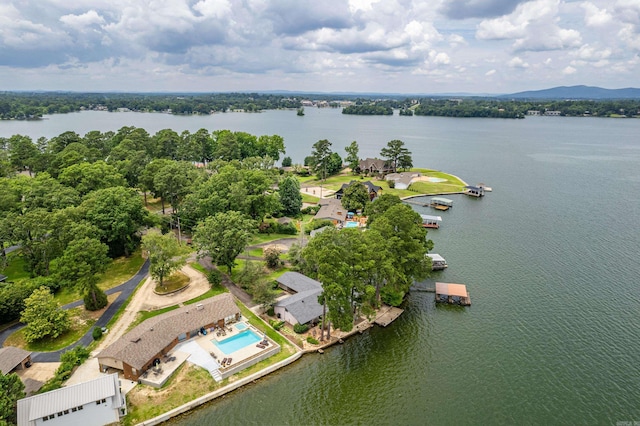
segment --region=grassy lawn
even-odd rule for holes
[[[128,332],[130,330],[147,319],[179,308],[177,304],[163,308],[152,311],[139,311],[136,316],[136,318],[129,326],[126,331]]]
[[[30,274],[25,270],[26,262],[22,256],[20,251],[18,250],[7,255],[7,267],[3,269],[0,269],[0,272],[4,275],[8,277],[7,280],[12,282],[17,283],[30,278]]]
[[[224,287],[220,285],[210,289],[205,293],[197,297],[184,302],[185,305],[193,304],[217,295],[220,294],[228,292],[228,290]]]
[[[263,248],[256,248],[249,250],[248,253],[249,256],[258,257],[262,257],[263,255]]]
[[[274,280],[278,278],[286,272],[290,271],[291,269],[286,267],[282,267],[278,269],[269,273],[268,276],[268,277],[270,280]]]
[[[5,342],[5,346],[14,346],[22,348],[29,351],[45,352],[56,351],[64,348],[80,339],[85,333],[91,329],[93,325],[106,309],[106,307],[98,311],[86,311],[83,305],[79,307],[68,310],[72,325],[71,329],[55,339],[46,338],[32,343],[27,343],[24,338],[24,328],[17,331],[10,335]],[[117,298],[118,294],[109,295],[108,301],[111,303]]]
[[[208,272],[206,268],[199,263],[197,262],[192,262],[188,264],[190,265],[189,266],[205,275],[208,275]]]
[[[301,192],[302,198],[302,202],[305,203],[317,204],[320,199],[320,198],[309,194],[304,192]]]
[[[282,234],[254,234],[249,242],[248,246],[252,246],[262,244],[281,239],[288,238],[296,238],[296,235]]]
[[[167,294],[176,291],[185,287],[188,285],[190,280],[188,276],[178,271],[163,280],[163,285],[157,284],[155,288],[155,292],[162,294]]]
[[[141,254],[141,250],[137,249],[130,257],[120,257],[113,260],[110,264],[98,283],[98,287],[105,290],[115,287],[125,282],[136,274],[142,266],[145,260]],[[76,289],[63,288],[55,295],[55,299],[62,305],[78,300],[82,299],[83,295],[79,293]]]

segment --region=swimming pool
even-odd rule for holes
[[[263,338],[250,329],[247,329],[234,336],[228,338],[221,341],[217,341],[213,339],[210,341],[221,350],[224,354],[228,355],[241,349],[245,347],[261,341]]]
[[[344,227],[347,228],[355,228],[359,226],[358,222],[354,221],[346,221]]]
[[[240,322],[242,323],[237,323],[233,326],[239,331],[241,331],[247,329],[248,326],[244,323]]]

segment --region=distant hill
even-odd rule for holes
[[[640,99],[640,88],[607,89],[598,87],[579,85],[581,86],[563,86],[542,90],[521,92],[497,96],[501,98],[518,99]]]

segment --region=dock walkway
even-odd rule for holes
[[[403,310],[399,308],[383,305],[377,313],[374,323],[380,326],[385,327],[399,317],[403,312]]]

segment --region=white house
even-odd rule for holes
[[[54,390],[49,392],[18,400],[17,405],[17,426],[101,426],[119,422],[121,416],[126,415],[126,404],[124,396],[121,392],[118,375],[114,373],[100,377],[90,381]]]

